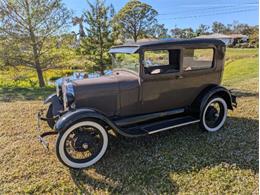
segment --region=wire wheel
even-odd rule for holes
[[[212,132],[215,131],[219,130],[224,124],[226,120],[227,114],[227,105],[224,99],[220,97],[216,97],[209,100],[203,111],[202,120],[202,127],[208,131]]]
[[[104,154],[107,148],[108,142],[108,138],[106,130],[99,124],[93,121],[83,121],[85,122],[80,122],[72,126],[58,137],[56,147],[57,155],[60,161],[67,166],[74,168],[85,168],[92,165],[98,161]]]

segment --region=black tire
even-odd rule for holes
[[[46,118],[48,118],[47,121],[48,126],[49,126],[52,130],[55,124],[55,119],[54,121],[52,111],[53,107],[52,104],[50,104],[46,114]]]
[[[96,121],[88,120],[80,121],[72,125],[65,130],[59,133],[56,142],[56,154],[60,162],[64,165],[70,168],[77,169],[82,169],[91,166],[101,159],[105,153],[107,149],[108,143],[108,135],[103,125]],[[92,128],[96,132],[98,133],[99,139],[103,141],[100,142],[96,148],[99,148],[94,150],[94,154],[92,153],[93,145],[97,144],[89,140],[84,140],[82,132],[82,127]],[[74,149],[74,152],[78,152],[78,154],[85,152],[88,154],[90,153],[91,155],[87,157],[83,158],[78,158],[78,155],[74,156],[69,153]],[[93,134],[90,132],[88,132],[88,135],[85,134],[88,139],[96,139],[98,138],[92,138]],[[82,133],[77,135],[71,136],[74,131],[76,132],[80,131]],[[75,142],[71,143],[69,139],[71,139]],[[84,148],[84,145],[87,145],[87,148]],[[72,150],[67,150],[71,148]],[[94,136],[96,137],[96,133]]]
[[[221,97],[219,96],[214,96],[208,100],[202,111],[200,121],[200,127],[205,130],[210,132],[214,132],[220,130],[223,126],[226,120],[228,110],[226,101]],[[219,110],[215,107],[216,106],[212,104],[217,104],[219,108]]]

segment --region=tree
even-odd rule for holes
[[[64,29],[70,16],[70,11],[64,7],[64,4],[59,0],[0,0],[0,36],[5,38],[5,41],[1,45],[2,48],[0,56],[6,65],[19,66],[25,66],[30,67],[36,70],[40,88],[45,86],[43,75],[43,68],[49,68],[54,65],[57,59],[58,59],[56,55],[48,55],[48,51],[53,48],[52,37],[56,35]]]
[[[227,29],[225,25],[219,22],[215,22],[217,21],[213,22],[212,27],[212,32],[217,33],[226,33]]]
[[[110,60],[108,52],[109,48],[113,45],[114,40],[113,27],[113,23],[114,9],[111,4],[111,6],[106,6],[103,0],[97,0],[93,5],[88,1],[89,6],[91,10],[87,10],[84,14],[87,25],[86,30],[87,36],[82,40],[80,52],[86,56],[88,60],[92,62],[101,72],[101,74],[104,74],[105,66],[107,64],[111,61]]]
[[[200,24],[200,25],[196,31],[197,36],[205,34],[207,34],[210,27],[208,25]]]
[[[152,29],[153,29],[151,32],[151,37],[159,39],[166,38],[170,38],[170,35],[168,35],[168,30],[169,29],[165,28],[164,24],[155,24]]]
[[[149,35],[152,31],[153,33],[153,26],[157,24],[157,20],[156,17],[158,14],[156,10],[154,9],[149,5],[145,3],[143,3],[137,0],[131,0],[120,10],[116,17],[116,19],[121,28],[121,33],[125,35],[126,38],[132,38],[135,42],[141,37],[145,37],[145,35]]]
[[[241,34],[249,36],[254,33],[255,28],[254,26],[250,26],[247,24],[239,23],[238,21],[234,21],[232,25],[231,23],[232,29],[232,33]]]
[[[195,34],[192,28],[185,28],[183,29],[176,27],[175,28],[171,30],[172,36],[175,38],[183,38],[187,39],[192,38],[196,36],[196,32]]]
[[[259,26],[257,25],[252,27],[250,28],[252,28],[252,32],[249,36],[249,43],[254,46],[258,48],[259,46]]]
[[[80,17],[73,17],[72,19],[72,23],[74,26],[79,25],[79,33],[78,33],[80,38],[82,38],[86,36],[84,29],[83,23],[84,21],[84,17],[83,15]]]

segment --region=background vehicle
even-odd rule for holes
[[[113,74],[91,79],[84,79],[71,81],[64,79],[61,88],[57,87],[57,93],[50,96],[45,100],[45,104],[50,103],[46,118],[42,118],[40,112],[39,117],[47,121],[51,128],[54,127],[54,131],[43,134],[38,138],[43,144],[47,145],[43,137],[47,135],[57,133],[56,149],[58,158],[64,165],[74,168],[85,168],[97,162],[105,153],[108,143],[107,131],[111,129],[124,136],[131,137],[141,136],[155,133],[181,126],[195,123],[199,123],[201,128],[211,132],[219,130],[224,124],[226,119],[228,110],[236,106],[236,98],[225,88],[220,86],[223,70],[225,51],[225,46],[222,41],[211,39],[202,39],[180,40],[175,39],[125,45],[112,47],[110,51],[113,59]]]

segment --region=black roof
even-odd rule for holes
[[[208,44],[219,45],[224,46],[225,44],[224,42],[218,39],[208,39],[195,38],[191,39],[164,39],[160,40],[143,42],[131,43],[127,43],[122,45],[114,46],[111,48],[110,53],[116,52],[120,47],[121,48],[137,48],[132,50],[136,52],[138,50],[141,48],[145,47],[156,46],[170,45],[177,44],[175,45],[196,44]],[[130,52],[130,53],[134,53],[134,52]],[[117,47],[118,49],[116,49]]]

